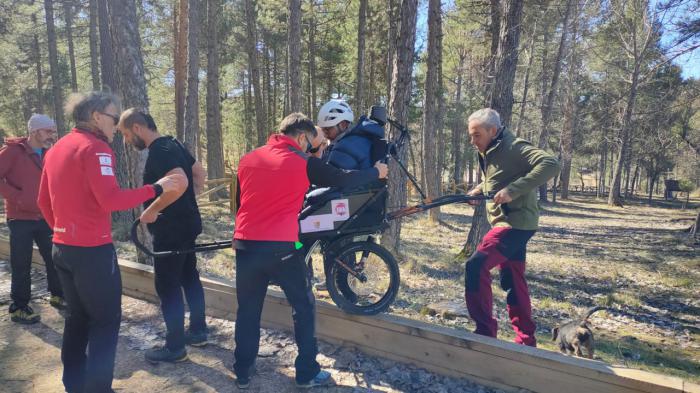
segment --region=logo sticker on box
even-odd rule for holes
[[[332,216],[334,221],[344,221],[349,219],[349,199],[340,199],[336,200],[331,200],[331,206]]]

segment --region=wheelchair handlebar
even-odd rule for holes
[[[194,248],[185,250],[154,251],[147,248],[138,238],[138,227],[140,223],[140,219],[136,219],[133,223],[131,229],[131,240],[139,250],[152,257],[162,257],[208,251],[229,248],[232,246],[232,241],[218,241],[207,243],[195,244]]]

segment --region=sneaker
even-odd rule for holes
[[[236,380],[236,387],[237,385],[238,389],[243,390],[248,389],[250,384],[250,377],[243,378],[241,377],[237,377]]]
[[[11,321],[22,324],[33,324],[39,322],[41,318],[39,314],[34,312],[30,306],[26,306],[21,308],[17,308],[13,310],[14,305],[10,307]]]
[[[148,350],[145,355],[146,360],[152,363],[164,362],[168,362],[172,363],[184,361],[188,359],[188,355],[186,349],[184,348],[178,351],[172,351],[166,347],[155,347],[155,348]]]
[[[67,304],[64,298],[60,296],[54,295],[53,294],[50,298],[49,302],[51,306],[57,309],[62,310],[67,308]]]
[[[328,291],[325,281],[323,282],[319,282],[314,284],[313,286],[316,291]]]
[[[309,381],[305,383],[301,383],[297,382],[296,386],[299,388],[310,388],[318,386],[325,386],[330,385],[332,381],[331,375],[328,371],[322,370],[313,378]]]
[[[250,382],[251,377],[256,374],[256,369],[255,364],[249,368],[247,376],[241,376],[237,375],[236,378],[236,385],[240,390],[244,390],[249,388]]]
[[[189,331],[185,333],[185,340],[186,344],[191,346],[198,347],[202,347],[208,345],[208,336],[207,332],[194,333]]]

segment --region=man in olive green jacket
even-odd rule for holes
[[[507,293],[507,309],[512,326],[516,334],[515,343],[536,346],[535,325],[531,315],[531,307],[528,289],[525,279],[525,263],[526,245],[538,228],[539,212],[536,189],[559,173],[559,164],[554,157],[524,140],[517,138],[501,125],[499,113],[489,108],[476,111],[469,118],[468,130],[471,144],[478,149],[480,166],[484,181],[470,191],[470,195],[495,194],[492,202],[487,203],[486,208],[489,222],[492,228],[485,236],[475,252],[466,262],[465,297],[470,316],[476,321],[475,333],[495,337],[497,333],[497,322],[492,313],[491,269],[499,267],[501,286]]]

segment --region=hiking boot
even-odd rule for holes
[[[64,298],[60,296],[54,295],[53,294],[50,298],[49,302],[51,306],[57,309],[62,310],[66,309],[67,308],[67,304]]]
[[[185,333],[185,340],[186,344],[191,346],[198,347],[202,347],[208,345],[208,335],[206,331],[204,332],[194,333],[189,331]]]
[[[155,348],[148,350],[145,355],[146,360],[152,363],[165,362],[175,363],[184,361],[188,359],[188,355],[185,347],[177,351],[172,351],[166,347],[155,347]]]
[[[34,312],[30,306],[25,306],[21,308],[14,308],[14,304],[10,307],[11,321],[22,324],[33,324],[39,322],[41,318],[39,314]]]
[[[321,370],[316,376],[309,381],[305,383],[301,383],[297,382],[296,386],[299,388],[310,388],[318,386],[325,386],[330,385],[332,381],[331,374],[327,371]]]

